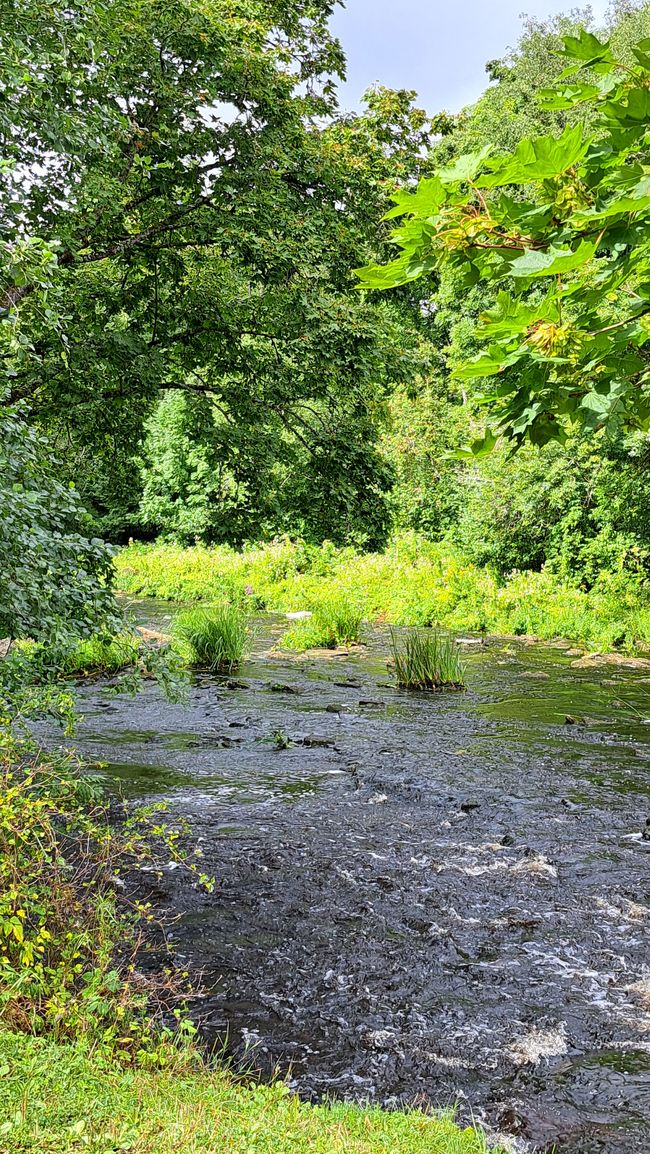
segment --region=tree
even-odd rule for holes
[[[492,449],[499,435],[516,444],[564,440],[571,430],[647,428],[650,424],[649,370],[645,347],[650,339],[650,179],[648,175],[648,124],[650,113],[650,40],[640,40],[632,50],[632,65],[617,58],[610,44],[584,30],[563,38],[565,60],[572,61],[559,86],[540,94],[545,108],[556,111],[583,109],[590,127],[569,124],[561,134],[523,138],[512,153],[492,156],[490,146],[462,156],[420,183],[416,191],[399,192],[387,219],[406,218],[393,237],[403,252],[393,263],[358,270],[365,288],[390,288],[442,270],[453,270],[461,283],[497,289],[496,304],[481,317],[477,335],[483,347],[477,356],[455,367],[457,381],[491,379],[494,388],[485,399],[493,427],[470,448],[475,455]]]
[[[139,485],[134,460],[140,450],[144,426],[160,398],[172,390],[207,396],[245,443],[239,460],[249,461],[263,429],[265,446],[302,443],[308,456],[322,461],[322,425],[336,428],[351,406],[376,411],[392,380],[412,373],[414,356],[409,323],[395,324],[400,304],[360,300],[350,270],[358,251],[380,258],[374,225],[395,185],[391,164],[408,177],[418,174],[429,124],[408,93],[373,92],[366,115],[336,119],[335,84],[344,67],[341,49],[326,28],[334,0],[152,0],[0,0],[0,42],[6,89],[0,113],[0,135],[6,160],[0,174],[5,226],[0,296],[23,352],[11,367],[11,399],[28,401],[32,418],[46,428],[96,514],[98,527],[129,535],[137,513],[128,495]],[[39,244],[53,257],[40,279],[20,266],[22,249]],[[232,455],[225,444],[222,467],[230,466]]]

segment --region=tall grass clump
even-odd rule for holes
[[[237,605],[224,604],[189,609],[178,614],[173,623],[173,636],[180,653],[188,662],[219,673],[232,673],[243,660],[248,632],[247,617]]]
[[[435,630],[411,629],[402,634],[391,629],[391,645],[396,679],[399,686],[406,689],[438,691],[444,689],[465,689],[464,670],[455,644],[452,638]]]
[[[340,593],[336,593],[317,605],[313,612],[312,617],[300,622],[285,632],[280,641],[282,648],[300,652],[314,648],[333,648],[359,641],[363,619],[363,613],[359,605]]]

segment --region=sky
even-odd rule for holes
[[[539,19],[585,5],[575,0],[410,0],[346,0],[346,8],[337,10],[330,26],[342,42],[348,60],[348,81],[339,89],[341,107],[349,109],[358,108],[361,95],[371,84],[378,81],[388,87],[417,89],[420,105],[432,114],[444,109],[453,112],[478,98],[488,82],[485,72],[486,61],[504,56],[507,48],[516,44],[521,28],[521,12]],[[596,20],[602,19],[607,8],[607,0],[592,0],[591,6]]]

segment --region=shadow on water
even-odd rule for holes
[[[210,676],[197,675],[187,706],[170,706],[152,684],[136,699],[106,698],[99,685],[78,690],[85,719],[78,744],[83,753],[106,763],[103,773],[129,799],[165,800],[187,819],[218,885],[211,896],[191,888],[178,870],[161,880],[157,899],[183,915],[173,928],[180,956],[204,972],[206,993],[197,1012],[204,1038],[266,1074],[279,1065],[304,1097],[335,1095],[385,1103],[460,1104],[500,1132],[516,1136],[526,1147],[566,1154],[647,1154],[650,1110],[650,843],[641,836],[650,811],[650,686],[637,670],[576,669],[561,648],[502,642],[467,646],[467,695],[404,694],[389,685],[385,636],[376,631],[356,653],[294,659],[266,653],[280,626],[272,619],[257,626],[256,660],[241,672],[239,689]],[[170,606],[139,609],[153,627],[164,627]]]

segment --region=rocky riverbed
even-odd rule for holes
[[[386,670],[387,637],[377,630],[357,652],[289,658],[270,651],[281,624],[269,617],[258,625],[254,658],[233,681],[197,674],[187,705],[170,705],[150,683],[137,698],[111,697],[99,683],[79,689],[84,720],[77,747],[102,763],[108,784],[132,800],[163,800],[186,819],[217,887],[208,895],[171,869],[155,884],[158,904],[181,915],[171,929],[180,958],[203,975],[204,995],[195,1013],[205,1040],[265,1075],[279,1067],[304,1097],[340,1096],[382,1103],[458,1104],[524,1148],[567,1154],[646,1154],[650,1144],[650,843],[643,835],[650,808],[650,683],[645,670],[583,663],[569,649],[507,641],[466,644],[467,694],[412,694],[394,689]],[[164,631],[168,609],[150,605],[140,609],[141,619]]]

